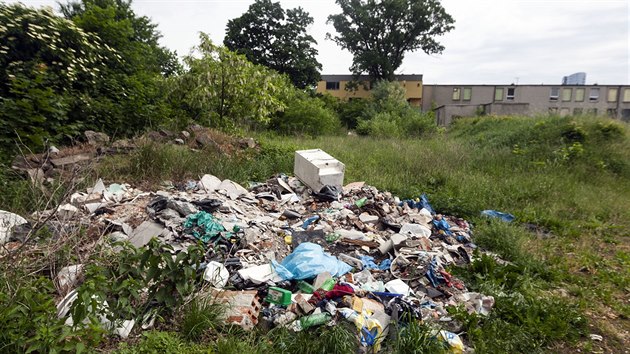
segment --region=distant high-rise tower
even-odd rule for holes
[[[562,78],[562,85],[585,85],[586,77],[586,73],[584,72],[578,72]]]

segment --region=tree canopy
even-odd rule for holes
[[[329,38],[343,48],[349,50],[354,56],[352,65],[349,69],[355,74],[368,73],[374,81],[381,79],[393,81],[395,72],[402,63],[405,53],[421,49],[428,54],[439,54],[444,50],[444,46],[439,43],[435,38],[452,30],[454,21],[441,5],[439,0],[335,0],[341,8],[343,13],[328,16],[328,22],[332,23],[337,32],[335,36],[328,34]]]
[[[201,32],[200,37],[200,43],[192,54],[185,57],[184,61],[189,70],[176,78],[177,88],[175,92],[186,105],[196,121],[206,125],[231,129],[246,126],[266,125],[270,119],[270,115],[285,108],[282,98],[288,96],[295,89],[291,84],[286,76],[277,73],[261,65],[252,64],[242,55],[231,51],[224,47],[213,44],[208,35]]]
[[[300,7],[284,11],[279,2],[268,0],[256,0],[243,15],[228,22],[224,44],[227,48],[240,54],[244,54],[248,60],[256,64],[264,65],[281,73],[287,74],[296,87],[303,88],[316,84],[320,77],[319,72],[322,66],[316,59],[317,51],[314,46],[316,42],[313,37],[307,34],[307,27],[313,23],[313,18]]]

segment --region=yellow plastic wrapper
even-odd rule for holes
[[[463,354],[464,350],[464,344],[461,339],[457,334],[443,330],[441,330],[438,335],[439,340],[447,343],[450,349],[450,353],[457,354]]]

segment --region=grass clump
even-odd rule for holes
[[[186,340],[195,341],[200,340],[211,331],[216,329],[223,324],[222,317],[225,311],[224,305],[212,302],[210,298],[196,297],[182,308],[183,316],[180,325],[180,332]]]

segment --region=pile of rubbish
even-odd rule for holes
[[[185,252],[188,246],[202,242],[207,248],[206,262],[200,271],[219,299],[229,305],[224,321],[248,329],[258,326],[269,328],[284,326],[297,331],[316,326],[331,325],[345,321],[354,324],[362,345],[378,350],[390,331],[390,324],[419,320],[439,325],[435,337],[449,344],[452,352],[460,353],[468,350],[457,333],[462,330],[445,309],[449,306],[462,306],[470,313],[488,315],[494,304],[493,297],[468,291],[465,284],[447,271],[448,266],[470,264],[474,248],[470,223],[460,218],[435,213],[425,195],[413,200],[404,200],[359,181],[342,186],[326,185],[316,190],[301,182],[302,178],[278,175],[263,183],[254,183],[247,189],[232,181],[205,174],[199,181],[189,181],[179,188],[170,185],[159,191],[144,192],[125,184],[105,184],[100,179],[92,189],[72,195],[68,204],[61,205],[57,210],[62,220],[60,228],[75,224],[98,225],[108,240],[129,242],[136,247],[143,247],[153,238],[171,245],[176,252]],[[62,269],[64,286],[71,289],[82,264]],[[117,333],[128,335],[131,328]]]

